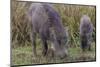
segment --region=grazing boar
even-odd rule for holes
[[[29,19],[31,22],[32,28],[32,32],[31,37],[33,48],[34,55],[38,54],[36,52],[36,41],[35,43],[36,38],[36,34],[39,34],[39,36],[42,42],[43,50],[42,52],[45,57],[48,51],[48,40],[51,44],[50,50],[51,48],[53,52],[54,50],[55,55],[61,58],[62,58],[68,55],[67,51],[66,46],[65,48],[67,41],[67,34],[62,23],[59,13],[53,8],[53,6],[47,3],[32,3],[28,11],[28,15],[27,13]]]
[[[83,15],[80,21],[80,35],[81,43],[81,47],[83,51],[86,49],[91,50],[91,45],[92,37],[93,27],[92,23],[90,19],[87,15]]]

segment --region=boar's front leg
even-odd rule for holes
[[[92,49],[91,47],[92,43],[91,45],[92,41],[92,33],[91,33],[87,36],[88,38],[88,50],[91,51]]]
[[[36,40],[35,42],[36,38],[36,33],[32,31],[31,35],[30,36],[32,43],[33,55],[36,56],[37,55],[36,48]]]
[[[43,51],[42,52],[43,56],[46,56],[47,55],[48,47],[47,41],[44,35],[42,34],[40,34],[41,39],[42,43],[42,47]]]

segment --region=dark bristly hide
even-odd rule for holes
[[[62,58],[66,56],[67,54],[67,49],[65,48],[67,41],[67,37],[66,32],[63,25],[61,21],[61,19],[58,13],[52,6],[52,5],[45,3],[39,4],[41,3],[34,3],[33,5],[32,3],[29,9],[28,14],[27,14],[29,19],[31,22],[32,28],[32,32],[31,37],[33,48],[34,53],[36,56],[36,45],[35,40],[37,32],[38,33],[41,39],[43,48],[43,55],[45,56],[47,54],[48,50],[48,41],[52,42],[51,43],[51,48],[50,48],[53,52],[54,50],[55,56],[58,56]]]
[[[81,47],[84,52],[86,49],[91,50],[91,45],[92,37],[93,27],[92,23],[90,19],[87,15],[83,15],[80,22],[80,33],[81,43]]]

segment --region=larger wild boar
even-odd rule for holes
[[[48,41],[51,42],[51,48],[54,52],[55,55],[61,58],[64,58],[67,54],[67,49],[65,48],[67,41],[67,36],[63,25],[59,14],[58,13],[53,7],[52,5],[45,3],[32,3],[29,9],[28,13],[28,17],[31,22],[32,28],[32,33],[31,38],[33,47],[33,51],[35,55],[36,53],[36,45],[35,40],[37,32],[38,33],[42,41],[43,51],[43,55],[45,56],[47,54],[48,50]]]

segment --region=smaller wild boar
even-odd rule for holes
[[[80,21],[80,32],[81,46],[82,50],[85,51],[86,49],[91,50],[91,45],[92,37],[93,27],[90,17],[86,15],[83,15]]]

